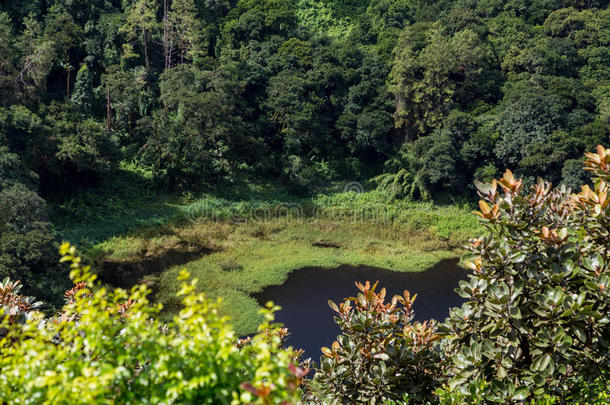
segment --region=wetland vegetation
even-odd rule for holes
[[[443,259],[458,257],[465,242],[481,229],[471,213],[469,205],[440,205],[399,201],[389,202],[384,194],[377,192],[357,194],[350,192],[315,198],[292,203],[293,210],[280,216],[275,216],[277,206],[285,207],[281,202],[232,202],[214,199],[207,203],[210,210],[203,217],[201,207],[206,204],[205,200],[191,203],[199,208],[194,216],[188,207],[181,207],[186,216],[166,225],[134,230],[126,235],[113,237],[90,248],[91,259],[113,268],[107,263],[115,263],[117,267],[130,268],[150,258],[159,258],[181,249],[196,252],[207,251],[199,259],[168,268],[137,281],[147,281],[154,289],[156,299],[164,304],[167,312],[171,313],[179,309],[173,300],[178,287],[176,277],[181,268],[185,268],[193,275],[205,281],[200,287],[209,297],[223,297],[222,312],[231,316],[238,333],[253,333],[261,319],[258,313],[260,306],[251,295],[270,285],[282,285],[291,271],[305,267],[334,267],[344,264],[369,266],[404,272],[424,271]]]

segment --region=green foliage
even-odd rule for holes
[[[62,111],[61,106],[57,112],[49,116],[50,119],[48,123],[57,142],[57,148],[56,157],[63,175],[83,176],[88,173],[97,174],[105,174],[110,172],[116,167],[118,160],[118,140],[115,134],[107,131],[102,124],[92,119],[79,120],[77,115],[72,111]]]
[[[9,108],[0,110],[0,127],[2,131],[2,142],[8,146],[10,152],[18,154],[27,165],[34,158],[31,156],[35,145],[42,146],[48,145],[48,140],[44,139],[44,132],[45,130],[42,118],[23,105],[14,105]]]
[[[13,231],[18,232],[25,232],[48,225],[46,215],[46,202],[34,192],[21,184],[16,184],[9,188],[2,190],[0,196],[0,204],[2,208],[0,211],[0,220],[2,224],[2,231],[5,232]]]
[[[121,69],[118,65],[113,65],[107,69],[106,73],[102,76],[101,81],[107,98],[109,98],[111,111],[115,114],[111,118],[111,128],[118,133],[127,133],[132,136],[136,120],[148,112],[151,102],[151,97],[147,75],[145,70],[141,68],[134,68],[126,71]],[[128,144],[136,140],[134,139],[128,139]]]
[[[318,162],[312,159],[309,162],[293,154],[288,157],[289,164],[286,170],[286,175],[293,184],[309,192],[314,192],[319,191],[327,187],[332,180],[336,180],[337,174],[329,167],[328,162],[323,160]]]
[[[479,215],[490,233],[474,240],[462,260],[473,272],[469,281],[460,282],[459,294],[468,301],[460,308],[452,309],[446,332],[452,336],[449,354],[454,374],[449,386],[467,396],[473,384],[486,383],[481,393],[487,401],[505,403],[539,399],[546,394],[569,398],[577,378],[589,382],[607,372],[610,362],[608,355],[609,323],[610,312],[608,292],[609,232],[610,206],[608,198],[610,151],[599,146],[596,154],[587,154],[586,168],[593,172],[594,190],[584,185],[580,194],[570,195],[565,187],[552,189],[550,183],[539,180],[529,194],[524,194],[522,180],[516,181],[509,170],[503,178],[490,184],[477,183],[477,188],[481,197]]]
[[[133,164],[123,164],[113,174],[111,178],[106,177],[101,180],[98,187],[83,189],[75,196],[66,196],[60,201],[50,205],[50,216],[54,226],[54,230],[60,239],[67,240],[78,245],[81,249],[86,249],[111,237],[128,232],[136,228],[163,224],[181,217],[182,212],[179,205],[180,198],[166,193],[160,193],[156,188],[151,171],[145,171]]]
[[[295,10],[293,2],[289,0],[240,0],[226,17],[226,22],[223,28],[223,37],[232,46],[236,47],[240,44],[253,40],[258,41],[262,40],[266,37],[272,35],[287,36],[287,34],[294,30],[296,21]]]
[[[71,96],[71,101],[77,111],[86,116],[91,115],[93,112],[94,105],[96,104],[96,95],[93,86],[93,77],[92,73],[86,64],[83,64],[78,71],[77,74],[73,92]]]
[[[462,88],[471,86],[470,80],[476,85],[476,79],[481,73],[488,59],[488,50],[474,32],[466,30],[448,36],[440,23],[426,28],[425,39],[421,45],[413,38],[421,35],[416,28],[406,28],[395,50],[396,58],[392,75],[392,89],[397,101],[395,117],[397,127],[402,128],[410,139],[415,139],[431,130],[440,126],[452,103],[460,102],[459,95]]]
[[[411,323],[414,315],[412,306],[415,296],[411,297],[407,290],[403,296],[394,296],[390,302],[385,302],[385,288],[376,293],[376,283],[372,287],[368,281],[364,284],[356,283],[359,293],[339,305],[329,300],[329,305],[337,314],[335,320],[341,329],[341,334],[330,348],[322,347],[323,358],[314,380],[314,386],[319,387],[321,402],[360,403],[379,403],[390,400],[401,400],[406,394],[409,399],[421,402],[432,399],[435,388],[439,386],[442,373],[440,348],[434,343],[438,338],[435,322]]]
[[[51,232],[51,226],[47,219],[46,202],[34,192],[18,183],[0,191],[0,276],[22,281],[26,287],[26,293],[42,297],[52,305],[56,305],[60,299],[60,294],[66,284],[67,279],[57,264],[57,244]]]
[[[0,384],[2,398],[12,403],[27,403],[34,400],[38,403],[165,403],[169,402],[192,403],[278,403],[297,400],[299,381],[305,372],[294,366],[294,351],[281,348],[281,336],[271,324],[276,306],[263,311],[265,319],[258,333],[249,342],[238,345],[236,336],[224,317],[218,315],[217,304],[194,292],[196,281],[183,281],[180,293],[185,308],[167,325],[155,320],[160,307],[149,304],[146,298],[149,292],[144,286],[136,287],[129,292],[120,289],[109,291],[96,285],[87,267],[83,267],[73,248],[66,244],[61,247],[62,261],[71,263],[71,274],[77,286],[67,294],[68,300],[61,313],[55,318],[33,317],[24,324],[4,324],[8,329],[8,335],[1,342],[0,364],[5,377]],[[184,280],[189,274],[183,273]]]
[[[43,84],[46,84],[46,79],[52,68],[55,54],[54,43],[48,38],[42,35],[43,29],[41,22],[36,20],[33,15],[29,15],[24,21],[25,28],[18,42],[18,48],[22,56],[19,64],[17,80],[24,97],[31,97],[36,95],[36,91],[40,91],[44,92]]]
[[[392,154],[394,142],[391,129],[393,120],[392,115],[394,108],[392,98],[387,89],[386,80],[389,69],[378,52],[372,50],[363,52],[361,65],[356,69],[355,73],[358,79],[348,89],[346,101],[342,114],[337,120],[337,127],[340,131],[342,140],[347,143],[349,151],[364,160],[366,155],[370,160],[375,156],[382,156]]]
[[[418,191],[417,185],[414,181],[411,173],[405,169],[400,169],[395,173],[388,173],[377,176],[374,180],[377,184],[377,190],[387,193],[392,199],[397,198],[404,198],[406,197],[413,198],[417,197],[416,191]],[[424,194],[423,199],[427,199],[427,194]]]
[[[4,323],[10,325],[14,323],[25,324],[31,316],[33,311],[42,305],[42,302],[36,301],[35,297],[25,296],[20,293],[23,286],[19,281],[12,281],[7,276],[0,284],[0,313],[3,318]],[[4,338],[9,331],[5,328],[0,328],[0,337]]]
[[[5,146],[0,146],[0,190],[4,189],[16,184],[22,184],[32,188],[36,182],[37,176],[32,172],[27,170],[23,165],[21,160],[17,154],[9,152],[9,149]]]
[[[523,6],[517,16],[507,10],[518,10],[516,4],[510,3],[501,8],[494,4],[481,3],[468,7],[460,3],[442,7],[441,15],[428,21],[421,17],[405,28],[396,47],[390,88],[396,97],[395,123],[411,143],[418,137],[434,137],[440,127],[450,125],[451,117],[448,113],[453,109],[469,114],[472,127],[467,135],[453,141],[454,152],[447,151],[459,173],[466,177],[457,181],[462,187],[473,179],[487,178],[495,171],[511,166],[530,183],[538,176],[543,176],[555,183],[566,180],[571,185],[581,185],[572,175],[574,167],[564,169],[564,162],[577,158],[586,150],[607,139],[608,129],[605,125],[606,86],[610,77],[606,68],[600,64],[606,55],[608,26],[602,22],[608,8],[580,10],[573,8],[559,9],[562,5],[558,3],[538,4],[536,10]],[[430,170],[432,182],[448,166],[445,162]],[[459,190],[454,182],[438,184],[445,191]],[[532,25],[533,20],[545,25],[539,29]],[[407,170],[416,178],[416,170],[403,168]],[[436,138],[434,144],[444,142]],[[468,43],[468,49],[460,48]]]
[[[157,177],[167,176],[166,181],[173,187],[183,184],[193,186],[205,184],[206,179],[215,178],[233,172],[237,163],[243,160],[250,162],[256,158],[257,142],[249,136],[248,129],[237,112],[236,99],[243,93],[243,84],[234,75],[233,71],[229,70],[212,77],[203,77],[190,67],[184,66],[171,70],[163,76],[161,87],[161,99],[167,108],[155,112],[150,123],[141,120],[140,127],[149,133],[146,143],[141,150],[143,160],[154,168]],[[245,150],[252,154],[247,157]]]
[[[0,106],[10,105],[13,100],[14,103],[14,95],[12,94],[13,86],[13,78],[17,71],[16,59],[17,55],[15,47],[15,34],[13,30],[13,25],[10,16],[4,12],[0,12],[0,37],[4,39],[0,45],[0,52],[3,56],[0,62],[0,91],[4,96],[0,101]]]
[[[191,60],[196,63],[206,56],[206,52],[205,45],[207,45],[206,39],[202,37],[202,26],[201,21],[197,18],[196,3],[194,0],[175,0],[171,2],[171,9],[168,20],[165,24],[169,24],[171,32],[169,35],[173,43],[175,41],[180,63]],[[168,61],[171,65],[171,56],[167,55]],[[165,27],[166,31],[169,28]]]
[[[586,379],[581,377],[576,379],[576,382],[572,391],[569,395],[568,400],[571,403],[585,404],[600,405],[608,403],[610,400],[610,384],[608,378],[607,371],[606,369],[605,374],[593,381],[586,381]]]
[[[328,2],[317,0],[299,0],[297,6],[295,14],[298,19],[300,24],[311,32],[314,33],[324,32],[331,38],[339,40],[348,36],[353,27],[348,18],[344,16],[338,16],[333,12],[332,5]]]
[[[295,67],[311,65],[312,59],[312,49],[311,44],[305,41],[300,40],[296,38],[291,38],[286,41],[282,43],[278,50],[278,56],[289,60],[293,58]]]
[[[156,1],[148,0],[134,0],[128,9],[126,14],[125,24],[119,29],[119,33],[124,34],[128,41],[136,40],[140,45],[143,50],[146,70],[150,69],[149,44],[150,40],[158,34],[159,24],[156,17],[158,5]],[[131,45],[129,42],[123,45],[124,58],[137,57],[138,55],[134,53]]]
[[[380,48],[384,54],[388,55],[395,46],[401,31],[407,25],[414,22],[417,7],[414,1],[408,0],[401,0],[397,1],[389,0],[371,0],[365,13],[370,17],[370,33],[374,35]]]
[[[9,152],[22,156],[24,167],[40,176],[42,193],[54,199],[67,190],[56,177],[70,175],[94,186],[100,175],[112,175],[101,142],[113,139],[124,157],[153,172],[158,187],[199,189],[237,178],[279,178],[289,182],[294,162],[325,162],[338,177],[347,180],[403,170],[410,175],[410,190],[401,194],[421,199],[463,192],[473,179],[487,178],[509,165],[530,182],[538,175],[576,185],[573,165],[564,169],[564,162],[576,159],[587,149],[607,139],[609,113],[608,6],[602,2],[521,1],[499,2],[396,1],[256,0],[197,2],[192,0],[91,2],[58,0],[48,4],[32,1],[2,5],[0,17],[1,36],[0,87],[4,96],[0,102],[8,111],[25,110],[49,128],[31,127],[33,137],[23,137],[24,128],[9,122],[2,130],[9,134]],[[70,131],[79,135],[57,136],[55,124],[67,118],[54,106],[55,102],[80,115],[70,115]],[[466,116],[469,126],[464,137],[452,123],[456,112]],[[392,164],[410,154],[409,163]],[[106,128],[112,135],[103,136],[97,128]]]
[[[466,187],[467,179],[465,175],[469,150],[458,150],[474,131],[470,115],[454,110],[448,114],[443,127],[438,129],[431,135],[419,138],[413,142],[404,144],[395,157],[386,162],[386,173],[376,178],[378,189],[386,192],[394,198],[407,198],[427,200],[444,192],[448,192],[457,195]]]
[[[533,160],[538,160],[546,154],[536,154],[532,149],[538,144],[544,144],[551,141],[551,134],[562,127],[572,131],[576,127],[587,123],[592,118],[588,110],[594,108],[591,98],[584,94],[578,94],[577,83],[569,79],[537,76],[533,77],[526,76],[521,80],[512,82],[506,87],[504,99],[500,105],[495,130],[500,135],[494,151],[497,157],[509,165],[518,165],[522,167],[528,165],[527,158],[531,155]],[[578,138],[574,138],[567,141],[576,145],[574,149],[581,153],[582,149]],[[566,139],[556,142],[560,148],[565,150],[570,144],[566,145]],[[540,173],[535,170],[529,173]]]

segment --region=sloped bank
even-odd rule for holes
[[[110,284],[114,286],[128,289],[143,281],[144,276],[157,275],[172,267],[186,264],[192,261],[200,259],[204,256],[212,252],[212,250],[204,247],[190,247],[192,248],[171,249],[155,255],[132,258],[125,260],[120,260],[109,258],[102,259],[97,262],[98,276],[102,282]]]

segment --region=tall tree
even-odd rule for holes
[[[154,36],[158,33],[159,24],[156,17],[158,6],[156,0],[135,0],[127,11],[125,23],[119,31],[127,36],[128,41],[137,41],[143,49],[146,69],[150,71],[150,66],[149,43]],[[130,51],[128,43],[126,51]]]
[[[448,35],[440,24],[436,22],[424,35],[423,48],[418,48],[418,41],[421,45],[421,34],[408,26],[396,48],[396,57],[391,75],[392,84],[391,89],[396,97],[395,125],[403,130],[409,140],[428,133],[440,125],[453,104],[458,101],[455,96],[459,88],[470,84],[481,71],[487,58],[487,50],[476,34],[468,30],[461,31],[453,35]]]
[[[202,55],[201,45],[205,42],[201,35],[203,27],[201,22],[198,17],[197,12],[196,5],[194,0],[174,0],[171,6],[171,10],[169,14],[170,40],[177,48],[180,63],[196,58]]]
[[[82,31],[78,25],[74,21],[72,17],[66,10],[59,6],[54,6],[48,12],[45,24],[44,36],[52,41],[54,46],[56,62],[66,71],[66,75],[65,90],[66,98],[70,98],[71,86],[71,74],[74,69],[73,63],[70,59],[70,49],[79,42]]]
[[[109,68],[106,73],[101,77],[102,85],[106,91],[107,101],[107,108],[114,112],[114,120],[112,129],[133,135],[134,124],[140,118],[148,113],[152,96],[148,90],[149,84],[147,75],[145,70],[142,66],[126,71],[121,70],[120,67],[115,65]]]
[[[12,22],[10,16],[6,13],[0,13],[0,38],[3,38],[0,42],[0,92],[3,96],[0,100],[0,106],[10,104],[13,100],[14,90],[13,81],[17,73],[16,61],[17,55],[15,47],[15,35],[14,35]]]
[[[34,16],[30,15],[24,19],[25,28],[19,40],[18,46],[22,56],[20,62],[19,71],[15,79],[15,82],[26,97],[33,96],[36,90],[40,90],[46,82],[47,77],[53,66],[55,51],[55,46],[52,39],[43,35],[43,25]]]

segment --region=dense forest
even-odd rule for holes
[[[509,167],[531,184],[536,175],[572,186],[582,183],[581,153],[607,141],[610,130],[610,12],[607,1],[527,0],[496,1],[348,0],[110,0],[93,2],[78,0],[11,0],[0,3],[0,230],[0,275],[20,278],[29,286],[56,267],[56,247],[45,203],[59,201],[113,177],[118,167],[135,167],[150,173],[158,190],[199,190],[238,180],[275,179],[301,193],[317,191],[334,181],[371,179],[397,198],[432,199],[445,195],[473,194],[472,180],[490,180]],[[57,294],[45,286],[42,296]]]
[[[607,139],[610,98],[609,13],[604,2],[586,1],[315,1],[261,0],[237,1],[153,0],[89,2],[69,0],[4,2],[1,7],[2,55],[0,72],[3,184],[18,182],[37,189],[44,198],[54,198],[79,184],[92,186],[100,176],[108,176],[120,161],[130,161],[152,170],[160,186],[175,188],[211,185],[228,176],[278,177],[312,187],[325,179],[356,178],[404,170],[404,182],[414,184],[419,196],[458,191],[474,179],[489,180],[510,166],[525,177],[542,175],[555,182],[578,185],[581,153]]]

